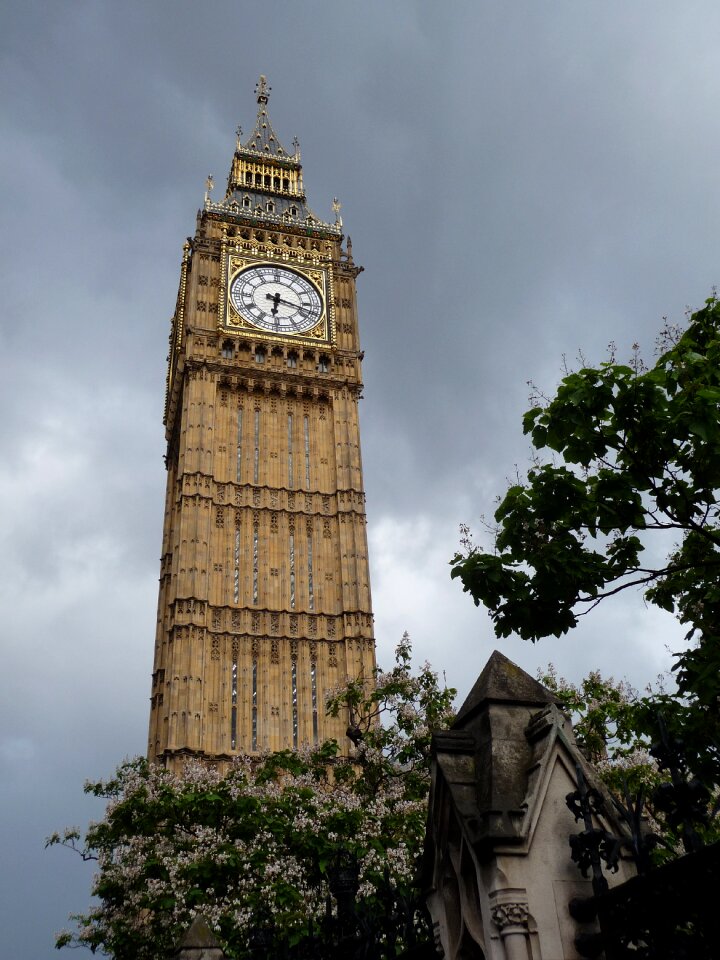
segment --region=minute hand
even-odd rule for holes
[[[266,298],[274,301],[275,303],[284,305],[292,308],[299,312],[305,312],[308,308],[301,304],[298,304],[285,300],[277,295],[266,294]]]

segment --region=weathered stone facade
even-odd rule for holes
[[[495,651],[464,704],[451,730],[434,736],[433,777],[424,870],[429,905],[439,945],[446,960],[576,960],[574,940],[579,933],[593,931],[593,924],[578,924],[567,910],[571,898],[592,896],[591,880],[583,880],[570,856],[568,837],[579,829],[565,799],[577,786],[577,764],[590,784],[604,790],[576,745],[570,723],[550,692],[501,654]],[[622,860],[610,883],[621,883],[635,872],[629,860]],[[619,836],[626,831],[618,819],[600,825]]]

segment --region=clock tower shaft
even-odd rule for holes
[[[333,737],[344,745],[347,719],[325,717],[325,694],[351,676],[372,677],[375,664],[358,409],[362,389],[355,284],[360,269],[353,262],[350,240],[344,249],[338,202],[335,223],[323,223],[307,208],[297,140],[292,155],[283,150],[266,113],[269,90],[263,77],[257,87],[258,117],[251,138],[243,144],[240,132],[223,201],[210,200],[211,178],[194,237],[184,245],[178,296],[171,327],[166,407],[167,485],[148,751],[149,758],[179,770],[189,756],[224,764],[237,754],[299,747]]]

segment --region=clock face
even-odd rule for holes
[[[270,264],[262,264],[244,269],[233,279],[230,289],[230,300],[240,316],[253,326],[269,332],[287,335],[304,333],[314,327],[321,319],[323,308],[321,295],[314,285],[304,276],[287,268]]]

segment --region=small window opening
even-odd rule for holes
[[[246,195],[243,199],[243,205],[245,208],[249,208],[251,204],[251,199],[247,196]]]
[[[228,359],[232,359],[234,356],[234,346],[233,342],[229,340],[225,340],[222,344],[221,350],[221,354],[223,358]]]
[[[297,216],[297,207],[293,204],[290,208],[290,214],[293,216]]]
[[[297,353],[293,352],[289,352],[287,358],[287,368],[297,368],[298,362],[298,358]]]
[[[278,177],[274,177],[273,180],[273,188],[279,190],[280,188],[280,178]]]
[[[261,364],[265,362],[266,354],[264,347],[256,347],[255,352],[255,362]]]
[[[270,175],[265,175],[264,180],[264,185],[267,187],[271,187],[272,181],[272,179]]]
[[[248,171],[247,171],[245,176],[245,180],[246,184],[252,184],[253,182],[253,176],[252,172]]]
[[[289,190],[290,187],[289,178],[283,178],[283,190]]]
[[[266,205],[267,212],[271,213],[275,212],[275,205],[274,201],[268,201]]]
[[[320,372],[325,373],[329,372],[330,362],[328,356],[320,356],[317,366],[317,371]]]

